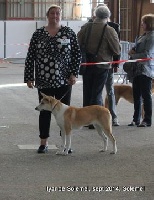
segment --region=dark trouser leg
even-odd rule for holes
[[[51,117],[51,112],[47,111],[40,111],[39,120],[39,129],[40,135],[38,136],[42,139],[47,139],[49,136],[50,125]],[[42,95],[39,93],[41,92],[47,95],[51,95],[55,92],[51,91],[51,89],[50,88],[47,88],[43,89],[38,89],[39,101],[40,102],[42,98]]]
[[[152,88],[152,79],[146,76],[142,75],[141,80],[141,88],[143,101],[144,107],[144,117],[143,121],[146,122],[146,123],[151,125],[152,121],[152,96],[151,92]]]
[[[45,139],[49,137],[50,126],[51,116],[51,112],[47,111],[40,111],[39,120],[39,125],[40,137],[41,139]]]
[[[140,81],[139,76],[138,76],[134,78],[133,81],[132,88],[133,86],[133,90],[134,106],[134,110],[133,121],[136,122],[140,122],[141,115],[141,111],[142,99],[141,94]]]
[[[59,88],[55,89],[56,90],[55,93],[55,98],[59,100],[61,99],[61,102],[67,105],[70,105],[71,99],[72,86],[68,85],[67,86],[63,86]]]
[[[114,76],[113,69],[110,69],[108,75],[106,83],[106,90],[108,98],[108,103],[110,112],[112,116],[112,120],[117,119],[116,108],[115,98],[114,89]]]
[[[90,105],[103,105],[103,103],[102,92],[107,79],[108,73],[109,70],[107,69],[98,68],[96,67],[93,74],[93,85],[91,89],[92,90],[92,94],[90,100]]]
[[[83,107],[88,106],[90,105],[90,101],[92,93],[93,81],[93,75],[94,77],[93,71],[93,67],[95,66],[88,66],[84,75],[83,76]]]

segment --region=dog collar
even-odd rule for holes
[[[59,101],[60,101],[65,97],[70,90],[69,88],[64,95],[60,98],[60,100],[57,100],[57,101],[52,110],[51,109],[51,113],[52,113]]]
[[[59,100],[57,100],[57,101],[53,107],[51,111],[51,114],[59,102]]]

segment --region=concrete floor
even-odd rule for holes
[[[62,200],[66,199],[73,200],[103,200],[154,200],[154,135],[153,126],[146,128],[128,127],[127,124],[132,120],[133,106],[122,99],[117,108],[120,125],[119,127],[113,127],[113,133],[117,141],[118,151],[116,155],[109,155],[112,147],[110,142],[109,147],[107,152],[103,153],[97,152],[101,146],[100,138],[95,131],[85,128],[73,131],[72,138],[72,147],[74,151],[72,155],[64,156],[59,156],[55,155],[57,147],[61,144],[61,139],[59,135],[59,129],[56,124],[54,117],[52,117],[51,128],[51,136],[49,140],[50,149],[48,153],[44,155],[39,155],[35,152],[39,145],[38,128],[38,112],[33,109],[38,105],[37,93],[37,89],[28,89],[23,82],[23,78],[24,64],[0,63],[0,97],[1,101],[0,112],[0,133],[1,137],[0,142],[0,200],[40,200],[44,199],[49,200]],[[80,76],[77,83],[73,88],[72,99],[71,105],[82,107],[82,79]]]

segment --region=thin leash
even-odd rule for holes
[[[66,92],[59,100],[60,101],[65,97],[70,90],[69,88]]]
[[[69,88],[62,97],[58,100],[57,101],[53,108],[52,107],[51,114],[55,108],[60,101],[65,97],[70,90]]]

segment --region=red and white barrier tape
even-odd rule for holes
[[[154,58],[144,58],[142,59],[127,60],[122,60],[107,62],[97,62],[89,63],[91,62],[87,63],[81,63],[82,67],[83,66],[87,65],[85,66],[98,65],[113,64],[118,64],[128,62],[142,62],[150,60],[154,60]],[[6,60],[10,57],[7,58],[1,59],[0,58],[0,63],[8,63],[10,62]],[[19,53],[15,53],[17,54],[21,54],[21,52],[17,52]]]
[[[81,65],[83,65],[84,67],[84,65],[88,66],[93,65],[98,65],[113,64],[118,64],[126,62],[142,62],[150,60],[154,60],[154,58],[142,58],[144,59],[140,59],[128,60],[121,60],[117,61],[105,62],[100,62],[86,63],[81,63]]]

